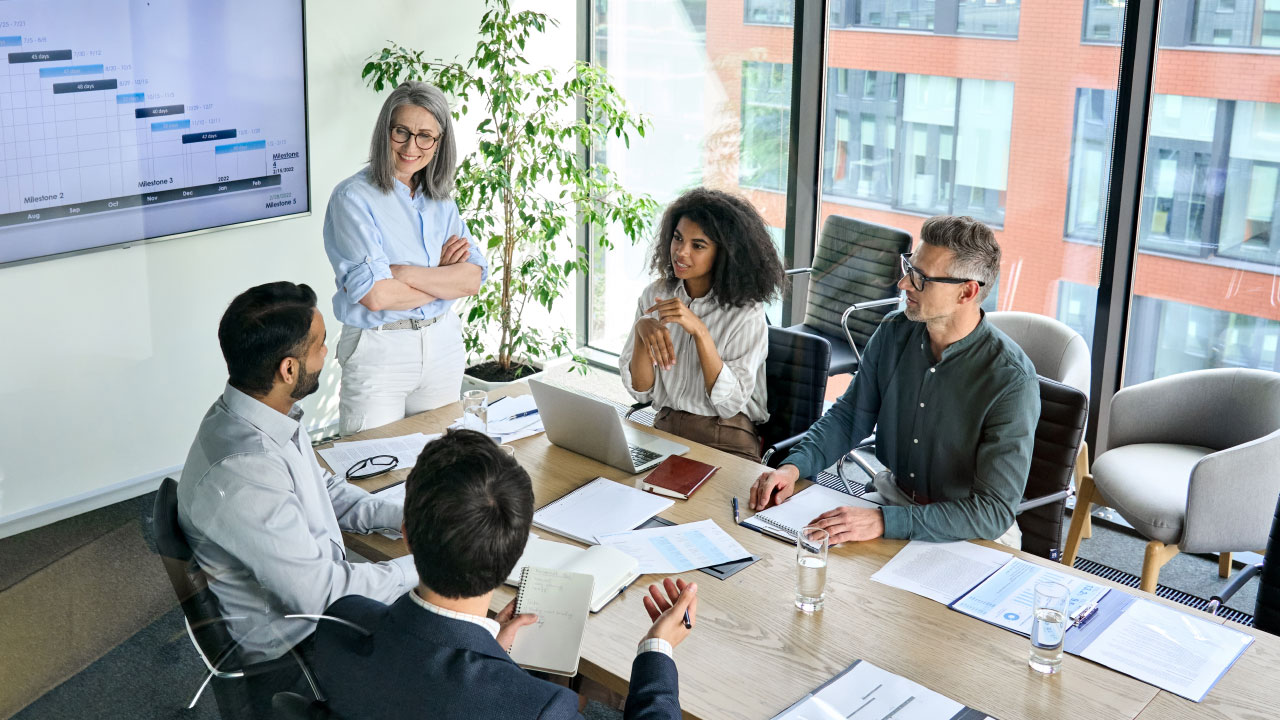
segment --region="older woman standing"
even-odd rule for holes
[[[343,370],[340,397],[340,433],[351,434],[458,400],[465,360],[460,320],[451,309],[454,300],[475,294],[489,272],[486,261],[462,220],[451,196],[456,158],[454,130],[447,101],[440,90],[424,82],[406,82],[395,89],[384,103],[373,130],[368,166],[337,185],[330,198],[323,228],[325,250],[336,274],[335,315],[344,324],[335,355]]]

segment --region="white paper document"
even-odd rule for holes
[[[1147,600],[1138,599],[1081,652],[1081,656],[1198,703],[1254,639],[1250,635]]]
[[[608,534],[597,537],[601,545],[611,546],[638,560],[640,574],[659,573],[676,573],[748,558],[751,554],[712,520],[708,519],[698,522]]]
[[[545,431],[541,416],[537,412],[536,404],[532,395],[502,397],[489,404],[487,410],[487,424],[488,434],[500,443],[506,443],[532,436]],[[462,418],[458,418],[450,427],[454,429],[462,427]]]
[[[1008,553],[967,542],[937,543],[911,541],[870,578],[875,581],[911,592],[947,605],[957,600],[1007,563],[1013,557]]]
[[[1033,619],[1034,585],[1041,581],[1053,581],[1067,586],[1070,594],[1068,615],[1073,616],[1078,609],[1098,600],[1107,593],[1107,588],[1079,577],[1052,570],[1014,557],[967,595],[952,605],[954,609],[982,620],[1029,637]]]
[[[866,661],[860,661],[795,705],[775,717],[774,720],[882,720],[889,718],[896,720],[948,720],[986,717],[980,713],[908,679],[886,671]]]
[[[597,536],[632,530],[673,505],[674,500],[638,490],[634,487],[599,477],[536,511],[532,520],[535,526],[587,544],[598,544]]]
[[[396,469],[408,469],[413,467],[425,444],[439,437],[439,434],[426,435],[421,432],[408,435],[389,438],[335,443],[332,447],[317,451],[337,477],[345,477],[347,470],[361,460],[378,455],[394,455],[398,461]]]

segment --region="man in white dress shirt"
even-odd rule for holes
[[[403,505],[378,498],[320,469],[301,421],[302,411],[295,402],[318,390],[320,371],[327,353],[324,320],[316,308],[316,295],[308,286],[278,281],[252,288],[231,301],[217,332],[230,377],[223,392],[204,417],[186,461],[178,488],[178,519],[221,607],[232,637],[239,642],[246,662],[255,663],[277,658],[292,650],[308,658],[314,621],[283,618],[289,614],[319,614],[334,601],[351,593],[390,602],[419,582],[410,556],[383,563],[352,563],[347,558],[340,531],[368,532],[402,527]],[[254,706],[269,712],[270,697],[276,690],[293,689],[301,674],[291,672],[251,676],[246,680]]]

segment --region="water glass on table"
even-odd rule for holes
[[[468,429],[487,434],[487,393],[482,390],[472,390],[462,392],[462,428]]]
[[[1030,667],[1035,671],[1046,674],[1054,674],[1060,671],[1063,653],[1063,641],[1065,636],[1068,604],[1070,596],[1069,588],[1059,582],[1042,581],[1035,584],[1034,591],[1033,622],[1030,636],[1031,646],[1029,660]]]
[[[795,599],[796,607],[805,612],[821,610],[824,602],[829,543],[829,535],[826,530],[815,527],[805,527],[797,534],[796,543],[797,581]]]

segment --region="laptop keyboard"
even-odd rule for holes
[[[641,447],[633,446],[628,447],[632,461],[635,467],[640,467],[647,463],[660,457],[661,455]]]

